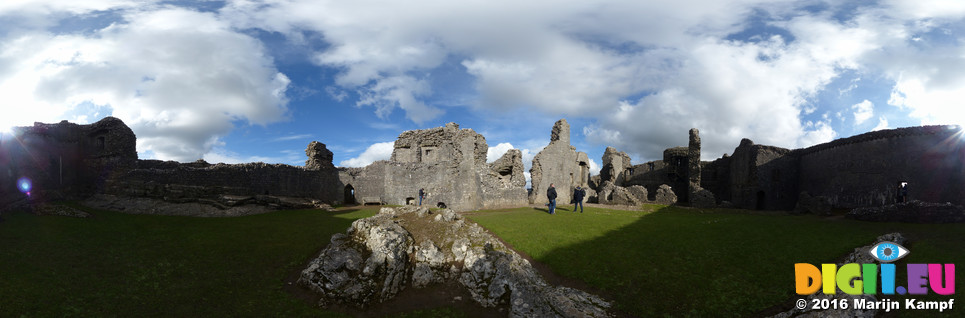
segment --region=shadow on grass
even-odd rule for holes
[[[653,213],[587,208],[584,214],[563,213],[549,219],[530,209],[519,209],[504,213],[469,215],[521,251],[546,264],[557,274],[581,280],[602,291],[615,302],[617,309],[636,316],[752,316],[791,297],[794,293],[793,264],[801,262],[816,264],[832,262],[849,253],[856,247],[869,244],[879,235],[899,230],[913,240],[910,249],[939,245],[950,249],[943,252],[933,247],[926,253],[911,253],[906,262],[961,263],[964,253],[960,248],[965,241],[959,233],[965,232],[965,225],[940,225],[873,223],[815,217],[692,209],[675,207],[659,207]]]
[[[0,227],[0,303],[5,315],[22,316],[181,316],[340,316],[336,314],[321,311],[283,291],[286,275],[304,264],[328,243],[332,234],[345,231],[353,220],[375,214],[372,209],[329,212],[313,210],[285,211],[231,218],[204,218],[172,216],[136,215],[82,208],[96,215],[87,219],[53,216],[37,216],[25,213],[8,213]]]

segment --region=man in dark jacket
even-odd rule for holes
[[[583,213],[583,206],[582,202],[585,196],[585,190],[578,186],[574,191],[573,198],[574,202],[574,206],[573,210],[574,214],[578,205],[581,213]]]
[[[551,214],[555,214],[555,212],[557,193],[553,183],[551,183],[547,191],[547,197],[549,201],[548,207],[550,215]]]

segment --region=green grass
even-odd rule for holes
[[[332,234],[342,232],[356,219],[372,215],[381,207],[373,206],[361,210],[334,212],[312,211],[284,211],[234,218],[204,218],[124,214],[90,209],[95,216],[87,219],[51,216],[40,217],[24,213],[4,214],[0,227],[0,316],[27,317],[73,316],[92,317],[277,317],[335,317],[341,314],[321,310],[285,291],[285,279],[328,243]],[[718,209],[710,213],[673,207],[647,206],[656,212],[624,211],[588,208],[583,215],[562,211],[552,216],[531,208],[476,212],[468,215],[517,248],[549,266],[560,275],[580,279],[603,290],[621,310],[637,316],[748,316],[793,297],[793,263],[800,262],[818,264],[834,261],[877,236],[892,231],[903,231],[913,242],[905,246],[913,252],[900,262],[965,264],[965,226],[877,223],[815,217],[757,214]],[[440,303],[440,307],[395,314],[401,317],[464,317],[470,315]],[[949,297],[931,297],[940,301]]]
[[[647,205],[647,209],[656,212],[624,211],[589,208],[582,214],[559,210],[555,216],[533,208],[477,212],[470,214],[470,218],[492,231],[517,249],[550,266],[557,274],[581,280],[604,291],[615,301],[618,309],[637,316],[749,316],[794,297],[793,263],[801,262],[816,264],[834,262],[857,247],[868,244],[879,235],[894,231],[904,232],[913,242],[905,246],[913,252],[900,263],[965,263],[965,224],[941,225],[875,223],[807,216],[749,213],[732,210],[699,210]]]
[[[287,276],[298,269],[311,257],[327,244],[331,235],[345,230],[353,220],[372,215],[375,209],[348,212],[288,211],[233,218],[202,218],[167,216],[133,215],[91,210],[96,216],[86,219],[50,216],[40,217],[24,213],[4,214],[5,221],[0,224],[0,305],[4,316],[72,316],[121,317],[284,316],[339,316],[318,309],[282,290]]]

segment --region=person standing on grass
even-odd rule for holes
[[[424,188],[420,188],[418,193],[419,199],[419,206],[423,205],[422,204],[422,202],[425,196],[425,192]]]
[[[583,206],[582,202],[585,196],[585,190],[578,186],[575,188],[573,196],[574,204],[573,212],[575,213],[578,205],[580,209],[580,213],[583,213]]]
[[[548,209],[550,214],[555,214],[555,212],[557,193],[553,183],[551,183],[547,191],[547,197],[549,201]]]

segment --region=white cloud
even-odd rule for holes
[[[386,160],[390,159],[394,148],[394,142],[384,142],[373,144],[370,146],[357,157],[339,162],[339,166],[344,167],[363,167],[379,160]]]
[[[868,100],[861,101],[863,102],[855,104],[851,107],[854,111],[855,126],[860,125],[869,119],[874,116],[873,107],[873,103]]]
[[[514,148],[512,144],[508,143],[500,143],[495,146],[488,148],[487,157],[487,162],[491,163],[495,161],[505,154],[509,150]]]
[[[275,142],[288,141],[304,139],[312,138],[312,134],[301,134],[297,135],[291,135],[279,137],[272,139],[271,141]]]
[[[889,129],[889,124],[887,119],[883,116],[882,116],[880,117],[879,118],[879,122],[872,130],[872,131],[876,131],[880,130]]]
[[[601,168],[599,164],[592,159],[589,159],[590,172],[591,176],[595,175],[599,175],[600,173]]]
[[[282,156],[269,156],[247,155],[242,155],[228,150],[221,146],[216,146],[210,151],[204,154],[202,159],[209,163],[213,164],[220,163],[233,164],[254,162],[275,163],[282,163],[299,166],[305,162],[305,157],[303,151],[299,157],[299,153],[295,151],[284,151]]]
[[[23,124],[35,121],[58,121],[79,105],[88,104],[112,109],[112,115],[125,121],[138,136],[138,151],[162,159],[192,161],[200,158],[220,143],[220,137],[229,133],[237,120],[262,125],[286,119],[287,106],[286,90],[290,79],[276,70],[260,41],[234,30],[214,14],[167,7],[156,10],[126,11],[123,20],[88,35],[80,34],[58,35],[40,31],[22,32],[0,43],[0,96],[4,96],[5,102],[31,111],[17,112],[3,116],[10,123]]]

